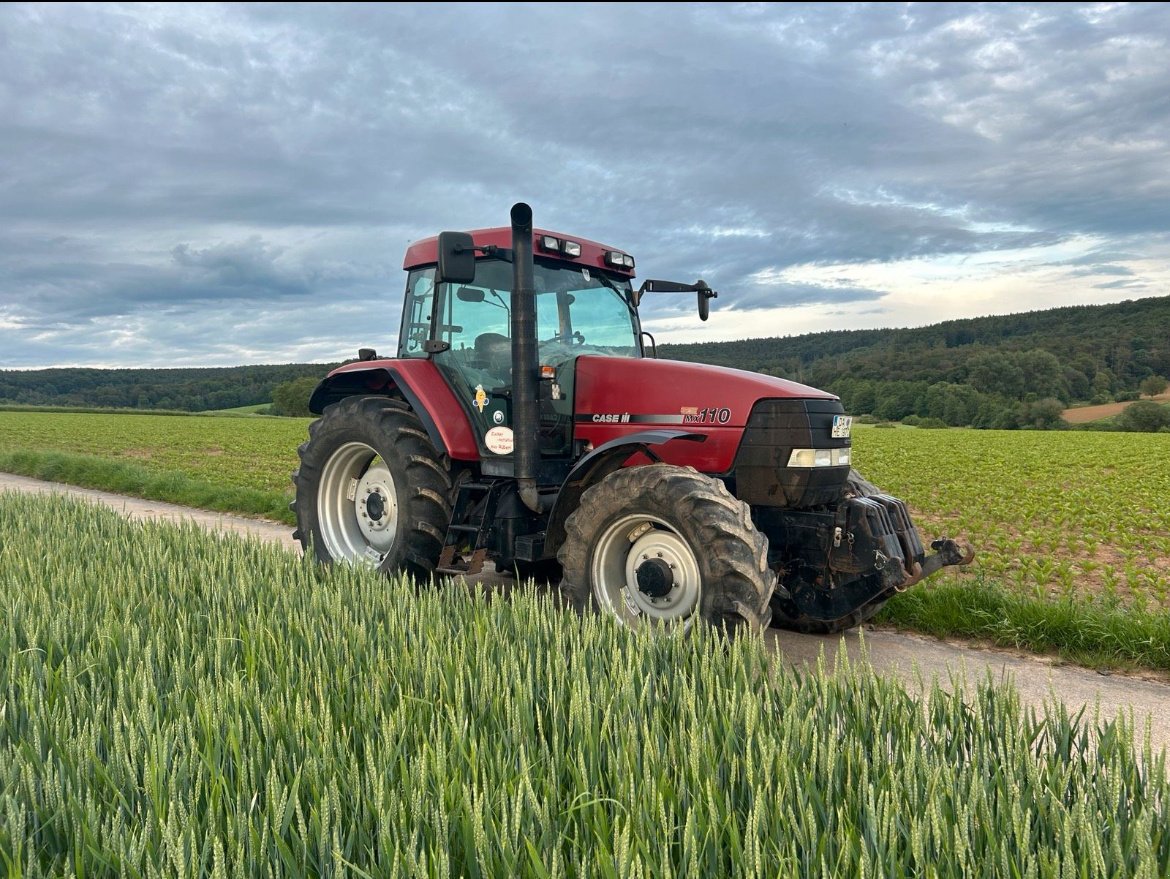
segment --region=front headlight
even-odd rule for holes
[[[851,449],[846,448],[838,449],[794,449],[791,454],[787,466],[794,468],[803,468],[837,466],[846,466],[851,464]]]

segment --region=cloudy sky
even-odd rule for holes
[[[660,340],[693,341],[793,334],[824,329],[919,325],[952,318],[1170,294],[1170,10],[1165,4],[457,5],[0,5],[0,368],[80,364],[108,366],[211,365],[339,360],[363,345],[394,349],[406,243],[442,230],[506,224],[511,203],[529,201],[538,225],[605,241],[635,254],[641,276],[707,280],[721,292],[710,322],[699,324],[690,297],[651,299],[643,317]]]

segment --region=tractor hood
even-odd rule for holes
[[[817,410],[816,420],[831,424],[833,414],[842,412],[838,398],[819,390],[782,379],[735,369],[668,360],[606,357],[584,355],[577,358],[574,415],[574,437],[596,446],[650,428],[670,426],[704,435],[704,442],[671,443],[655,451],[664,461],[710,473],[730,473],[746,434],[753,410],[761,411],[764,421],[761,436],[770,448],[781,441],[789,447],[783,461],[794,447],[817,447],[809,410]],[[783,436],[776,433],[776,427],[784,427]],[[848,446],[847,438],[836,442]],[[771,472],[777,470],[770,457]]]
[[[834,395],[788,380],[731,368],[669,360],[585,356],[578,357],[576,364],[576,420],[580,423],[701,424],[719,427],[744,427],[757,400],[796,398],[802,399],[837,400]]]

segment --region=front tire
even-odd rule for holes
[[[770,617],[769,601],[777,580],[767,564],[767,539],[753,526],[749,507],[731,495],[722,482],[687,468],[664,464],[653,464],[617,470],[583,493],[578,507],[566,520],[566,538],[557,555],[564,572],[561,589],[569,603],[582,612],[589,610],[609,613],[631,627],[651,622],[689,626],[698,618],[730,633],[763,629]]]
[[[436,451],[417,417],[404,401],[382,396],[352,396],[326,408],[321,418],[309,425],[309,440],[299,447],[300,467],[293,474],[298,540],[323,563],[346,562],[373,567],[386,574],[405,573],[417,579],[427,579],[435,569],[451,515],[451,481],[446,460]]]

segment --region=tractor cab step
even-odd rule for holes
[[[481,572],[486,559],[488,543],[495,519],[500,482],[464,482],[459,485],[444,543],[436,568],[437,572],[442,574],[472,576]]]

